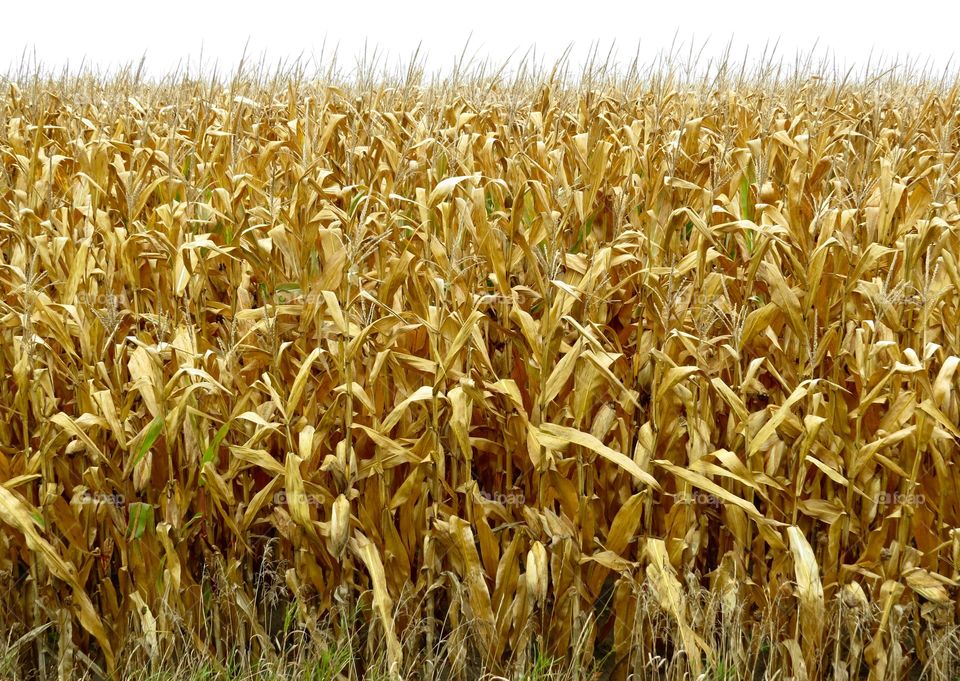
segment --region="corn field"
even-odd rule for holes
[[[431,81],[413,69],[399,77],[308,78],[299,72],[242,71],[228,78],[18,74],[0,84],[0,679],[210,678],[411,679],[960,679],[960,207],[960,80],[893,71],[859,76],[730,66],[701,77],[677,71],[468,73]]]

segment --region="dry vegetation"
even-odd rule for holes
[[[557,73],[473,74],[428,82],[414,68],[402,78],[307,79],[298,71],[211,79],[16,75],[4,82],[0,112],[0,628],[0,678],[383,678],[886,679],[959,677],[960,375],[959,84],[899,71],[850,78],[766,67],[748,72],[720,67],[702,79],[659,68],[619,76],[592,68],[574,81]]]

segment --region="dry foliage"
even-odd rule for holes
[[[960,85],[895,73],[853,79],[720,69],[712,78],[682,78],[666,70],[565,80],[560,74],[473,75],[426,83],[414,69],[403,79],[308,80],[298,73],[238,75],[227,83],[181,78],[149,83],[132,74],[8,80],[0,104],[0,408],[0,618],[7,641],[0,677],[90,678],[160,671],[194,656],[216,672],[318,660],[310,678],[462,678],[600,674],[614,678],[957,678],[958,663],[960,254]]]

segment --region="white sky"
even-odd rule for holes
[[[890,61],[911,56],[942,70],[955,50],[960,34],[960,5],[954,0],[859,1],[831,0],[659,0],[650,3],[597,0],[534,2],[527,0],[393,0],[321,0],[316,2],[221,0],[129,0],[122,2],[103,0],[20,0],[3,6],[5,40],[0,44],[0,74],[20,62],[25,49],[46,66],[92,64],[104,69],[145,56],[149,72],[160,75],[188,57],[195,66],[202,47],[205,65],[217,60],[221,72],[236,66],[249,39],[248,54],[266,54],[270,62],[299,55],[319,57],[325,38],[328,51],[338,43],[341,63],[349,67],[366,44],[388,55],[388,62],[406,61],[421,41],[429,69],[448,69],[472,32],[469,54],[500,61],[535,45],[539,56],[553,61],[573,42],[573,62],[578,64],[594,41],[604,53],[614,41],[621,59],[631,58],[639,48],[641,59],[650,59],[677,39],[687,45],[705,46],[704,57],[718,56],[732,37],[737,59],[747,47],[752,57],[779,40],[778,54],[791,62],[797,51],[807,52],[816,44],[820,50],[830,49],[839,63],[864,66],[871,52]]]

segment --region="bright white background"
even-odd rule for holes
[[[535,44],[538,58],[553,61],[573,42],[572,63],[581,63],[593,42],[603,54],[615,41],[618,56],[625,62],[638,51],[642,60],[649,60],[676,40],[688,46],[693,43],[707,58],[719,56],[732,38],[735,58],[760,56],[765,46],[780,42],[776,54],[791,62],[798,51],[829,50],[840,65],[865,65],[872,52],[874,63],[882,56],[887,64],[911,58],[942,71],[960,41],[960,9],[956,1],[902,0],[895,3],[834,0],[661,0],[649,3],[596,0],[537,2],[522,0],[382,0],[260,1],[159,0],[118,2],[106,0],[42,1],[18,0],[3,6],[4,40],[0,45],[0,73],[20,63],[25,53],[48,67],[91,65],[105,70],[146,57],[147,71],[160,75],[189,58],[195,68],[202,49],[206,67],[216,61],[221,71],[235,68],[249,39],[248,54],[257,57],[265,53],[271,63],[300,55],[320,61],[324,40],[328,54],[338,44],[341,65],[349,69],[367,44],[368,51],[376,47],[390,65],[407,60],[421,42],[428,70],[448,69],[472,33],[468,54],[501,62],[513,53],[516,59]]]

